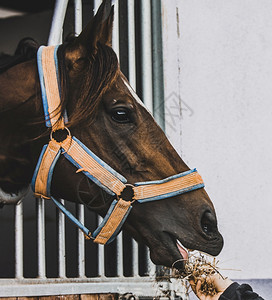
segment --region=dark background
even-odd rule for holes
[[[0,7],[24,12],[25,15],[6,18],[0,18],[0,53],[13,54],[19,41],[26,37],[32,37],[40,43],[46,45],[48,39],[55,2],[51,0],[41,1],[25,0],[27,1],[11,0],[0,0]],[[24,229],[24,277],[36,278],[37,275],[37,251],[36,208],[35,199],[30,191],[28,195],[23,201],[24,213],[23,225]],[[4,206],[0,211],[0,278],[13,278],[15,269],[14,252],[14,206]],[[57,277],[57,239],[56,216],[56,209],[54,205],[51,201],[46,201],[46,252],[47,258],[46,263],[47,273],[47,277]],[[66,220],[66,249],[67,277],[77,277],[77,240],[76,229],[72,223]],[[127,31],[126,0],[121,0],[119,4],[120,44],[121,68],[126,75],[128,70],[127,61]],[[97,246],[89,240],[86,244],[86,276],[97,276]],[[106,276],[116,276],[116,241],[105,248]],[[125,267],[124,272],[126,276],[131,276],[131,239],[124,233],[124,263]],[[68,10],[66,14],[64,29],[64,37],[73,31],[74,26],[73,5],[69,4]],[[87,23],[93,15],[93,8],[90,1],[83,1],[83,25]],[[139,257],[141,262],[140,265],[140,274],[143,275],[147,273],[146,260],[146,248],[140,245]],[[93,213],[87,210],[85,212],[85,223],[89,229],[93,230],[96,226],[97,216]],[[74,215],[76,210],[74,203],[65,203]],[[140,53],[138,49],[137,54],[137,66],[140,66]],[[139,22],[136,23],[136,37],[139,30]],[[141,96],[140,84],[139,80],[138,88],[138,92]]]

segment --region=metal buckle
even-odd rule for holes
[[[50,134],[50,138],[51,142],[53,140],[58,143],[60,144],[65,141],[68,137],[71,137],[71,133],[69,129],[66,127],[62,128],[52,131],[54,130],[52,130]],[[62,135],[66,134],[65,135],[65,136]],[[56,135],[58,136],[53,136]]]
[[[125,188],[123,190],[120,194],[121,195],[117,195],[117,200],[121,199],[125,201],[128,201],[132,203],[135,202],[134,195],[135,197],[134,189],[134,185],[130,184],[125,184]]]

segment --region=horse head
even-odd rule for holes
[[[59,62],[58,67],[61,91],[61,104],[59,108],[62,116],[66,110],[68,117],[67,129],[105,162],[126,178],[128,183],[155,181],[190,170],[179,156],[136,94],[119,68],[118,59],[111,46],[113,15],[113,8],[108,1],[104,1],[98,12],[78,37],[66,42],[59,47],[58,54]],[[0,133],[2,143],[0,157],[0,197],[18,200],[28,187],[42,148],[49,138],[50,132],[45,126],[43,119],[43,109],[36,60],[27,58],[24,62],[17,63],[0,74]],[[187,257],[185,249],[194,249],[216,255],[222,250],[223,240],[217,228],[217,222],[214,207],[203,187],[190,192],[151,202],[133,204],[133,208],[123,227],[136,239],[145,243],[150,249],[151,258],[155,264],[170,266],[176,261]],[[51,186],[51,193],[54,197],[84,204],[104,217],[114,197],[106,193],[61,155],[55,166]],[[32,43],[30,47],[36,51],[37,46]]]

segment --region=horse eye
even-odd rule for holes
[[[111,114],[111,118],[116,122],[121,123],[130,123],[131,121],[131,116],[129,110],[125,108],[117,108],[113,110],[112,110]]]

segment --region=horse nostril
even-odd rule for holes
[[[217,231],[217,222],[215,217],[214,214],[209,211],[206,211],[203,215],[201,221],[201,225],[202,229],[205,234],[210,235],[216,231]]]

